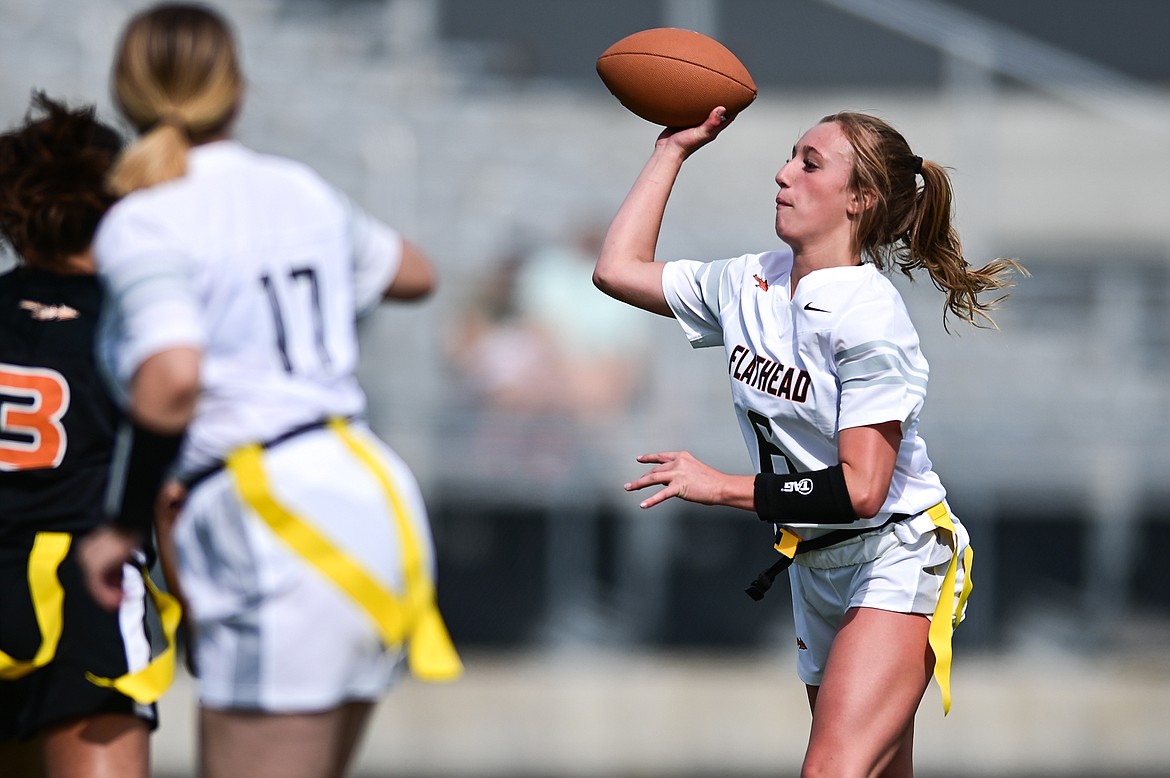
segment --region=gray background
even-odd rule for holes
[[[653,25],[689,27],[715,35],[739,55],[759,83],[760,97],[722,137],[689,162],[671,200],[659,256],[713,258],[772,247],[773,176],[799,134],[824,114],[847,108],[878,112],[903,130],[918,153],[952,167],[960,226],[973,265],[999,255],[1018,257],[1031,269],[997,317],[1000,332],[941,328],[941,296],[925,281],[903,287],[933,368],[922,427],[934,461],[978,548],[972,618],[957,634],[956,709],[943,721],[932,688],[918,718],[923,773],[985,775],[1170,775],[1170,702],[1169,449],[1170,181],[1170,4],[1154,0],[951,0],[724,0],[241,0],[220,4],[237,26],[249,87],[238,135],[253,147],[300,158],[430,251],[441,273],[441,291],[424,305],[381,311],[365,325],[363,375],[374,425],[413,466],[427,494],[439,546],[440,599],[470,668],[463,682],[436,690],[408,682],[381,707],[359,767],[367,775],[752,775],[797,770],[807,725],[802,693],[792,671],[790,616],[783,583],[760,605],[739,590],[770,559],[764,530],[732,512],[677,504],[643,514],[619,486],[638,472],[635,453],[682,447],[729,471],[744,472],[749,464],[732,416],[720,356],[688,349],[671,321],[650,319],[638,399],[619,417],[587,425],[530,414],[487,419],[446,355],[460,312],[510,251],[562,241],[579,226],[609,219],[650,149],[657,130],[624,111],[595,77],[595,56],[620,37]],[[17,123],[33,86],[73,101],[95,101],[112,122],[107,71],[119,26],[144,3],[106,0],[0,0],[0,123]],[[167,701],[156,746],[159,769],[182,775],[191,765],[190,683],[183,678]]]

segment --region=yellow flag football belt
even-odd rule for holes
[[[158,588],[144,569],[143,579],[159,616],[160,625],[165,638],[165,646],[162,652],[151,660],[143,669],[114,678],[106,678],[87,673],[86,678],[96,685],[114,689],[142,704],[149,704],[157,701],[173,682],[175,671],[176,634],[181,620],[181,606],[176,598]]]
[[[312,525],[281,503],[271,491],[263,466],[264,446],[254,444],[238,449],[227,458],[226,465],[245,504],[287,545],[313,568],[347,594],[368,615],[386,647],[407,646],[407,660],[412,674],[424,681],[446,681],[460,677],[463,668],[437,607],[434,587],[424,562],[422,547],[414,530],[407,505],[373,447],[350,429],[345,420],[332,420],[326,426],[341,439],[349,450],[373,475],[385,493],[401,542],[405,592],[399,595],[387,588],[350,555],[338,547]]]
[[[54,532],[37,533],[29,558],[28,569],[28,582],[36,619],[41,633],[41,643],[33,657],[26,661],[16,659],[0,650],[0,680],[15,680],[49,663],[55,655],[63,624],[62,610],[64,595],[57,573],[58,567],[67,554],[71,543],[71,537],[68,533]]]
[[[973,562],[973,550],[969,545],[959,555],[956,531],[945,502],[941,502],[926,510],[935,527],[944,533],[952,554],[933,616],[928,635],[929,644],[935,656],[934,677],[940,688],[944,715],[950,712],[952,699],[950,685],[953,631],[963,619],[966,603],[973,586],[970,574]],[[777,574],[787,568],[797,554],[831,545],[857,535],[876,531],[879,527],[857,530],[842,530],[819,537],[811,541],[803,541],[797,534],[780,527],[775,548],[782,556],[781,560],[759,576],[748,588],[748,594],[757,600],[761,599]],[[957,603],[954,595],[955,583],[960,565],[964,572],[963,584]],[[910,517],[898,514],[887,521],[887,525]]]
[[[944,714],[949,713],[951,705],[950,676],[952,656],[952,639],[954,630],[963,619],[966,603],[973,586],[970,574],[973,562],[973,549],[968,545],[963,551],[961,558],[958,552],[958,540],[953,522],[945,503],[939,503],[927,511],[935,526],[946,534],[948,543],[952,550],[952,556],[941,588],[940,597],[933,615],[929,633],[929,643],[935,655],[934,676],[940,688]],[[953,593],[960,563],[964,572],[963,584],[957,604]]]
[[[0,651],[0,680],[14,680],[48,664],[55,656],[62,630],[64,593],[57,572],[72,543],[71,534],[59,532],[37,533],[29,558],[28,569],[29,588],[35,615],[41,634],[41,643],[31,660],[21,661]],[[175,635],[180,619],[179,601],[155,587],[147,572],[142,570],[143,577],[157,611],[166,640],[165,649],[141,670],[127,673],[117,678],[103,678],[87,672],[86,677],[95,684],[114,689],[142,704],[149,704],[157,701],[170,685],[174,676],[174,653]]]

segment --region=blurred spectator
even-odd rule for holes
[[[516,306],[521,317],[549,340],[556,350],[557,381],[553,392],[561,410],[578,417],[612,419],[627,410],[643,375],[649,322],[636,312],[599,292],[592,282],[593,267],[604,239],[605,226],[590,224],[578,230],[569,243],[548,245],[537,249],[521,267],[516,280]]]
[[[569,243],[543,245],[506,254],[471,286],[449,338],[448,352],[459,381],[466,412],[452,422],[458,424],[469,466],[479,475],[498,479],[514,472],[518,479],[537,477],[550,487],[571,479],[575,487],[593,489],[593,471],[603,463],[596,450],[611,438],[608,431],[627,418],[643,378],[649,339],[647,318],[600,293],[592,283],[592,269],[604,232],[591,225],[576,232]]]
[[[475,406],[590,421],[613,420],[628,410],[643,375],[648,334],[646,318],[595,290],[590,276],[604,232],[592,225],[579,231],[570,243],[547,245],[506,256],[477,284],[452,337],[449,351],[462,378],[467,382]]]
[[[448,350],[472,406],[479,408],[542,410],[544,398],[551,397],[556,371],[548,368],[555,354],[553,344],[547,341],[541,331],[524,320],[517,307],[515,294],[516,278],[525,256],[518,252],[504,257],[472,286],[469,298],[461,308],[462,314],[455,324]]]

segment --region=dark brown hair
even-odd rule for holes
[[[945,293],[944,324],[948,313],[977,326],[996,326],[989,313],[1005,295],[984,301],[980,295],[1012,286],[1012,270],[1026,275],[1026,271],[1015,259],[997,258],[975,270],[964,259],[960,238],[952,223],[953,191],[946,168],[914,155],[904,137],[884,120],[864,113],[843,112],[824,117],[820,123],[837,123],[855,151],[849,188],[871,206],[861,212],[854,227],[854,249],[874,262],[882,270],[896,268],[910,278],[915,270],[925,269],[936,287]]]
[[[60,261],[89,249],[99,221],[117,198],[106,187],[106,177],[122,146],[122,139],[115,130],[97,120],[93,106],[72,109],[36,91],[22,126],[0,136],[0,235],[27,264],[52,270]]]

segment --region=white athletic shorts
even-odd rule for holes
[[[910,519],[830,547],[797,555],[789,570],[797,644],[797,669],[800,679],[807,685],[819,686],[834,638],[847,611],[852,608],[866,607],[902,613],[924,614],[930,619],[939,601],[941,588],[953,554],[945,533],[937,529],[928,515],[924,513]],[[968,534],[957,518],[951,513],[956,532],[960,559],[969,542]],[[953,593],[957,608],[965,577],[960,563]]]
[[[323,711],[350,700],[376,700],[393,685],[403,651],[384,647],[370,619],[350,597],[293,551],[239,497],[232,474],[224,469],[194,486],[174,531],[181,579],[194,631],[201,704],[208,707],[281,712]],[[310,523],[398,596],[404,593],[400,536],[384,489],[331,429],[320,429],[298,435],[264,452],[263,463],[271,494],[289,510]],[[433,546],[420,489],[405,463],[363,426],[351,425],[350,430],[373,443],[408,509],[425,561],[433,577]]]

